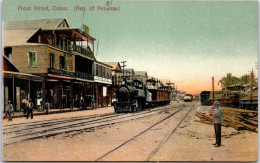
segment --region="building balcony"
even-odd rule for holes
[[[72,52],[72,47],[70,46],[65,46],[57,45],[56,48],[69,52]]]
[[[78,45],[70,46],[64,46],[58,45],[54,47],[56,47],[56,48],[66,51],[70,53],[73,52],[77,52],[81,54],[88,56],[86,57],[94,58],[94,53],[89,50],[82,47]]]
[[[75,51],[82,54],[87,56],[91,58],[94,58],[94,53],[89,50],[77,45],[75,47],[74,45],[73,51]]]
[[[76,72],[76,77],[88,80],[94,80],[94,75],[88,73],[77,71]]]
[[[58,70],[50,68],[48,68],[48,73],[51,74],[62,76],[73,77],[75,77],[75,73],[70,72],[63,70]]]

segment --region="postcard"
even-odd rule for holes
[[[3,0],[2,5],[2,112],[2,161],[9,161],[200,161],[234,161],[253,162],[258,160],[258,25],[258,1],[237,1],[227,0],[211,1],[187,0],[183,1],[173,0],[32,0]]]

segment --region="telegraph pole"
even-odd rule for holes
[[[123,78],[124,76],[124,67],[126,67],[125,63],[128,61],[122,61],[121,63],[124,65],[120,67],[123,67]]]

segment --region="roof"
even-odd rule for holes
[[[84,36],[93,40],[97,40],[95,38],[87,34],[83,31],[77,28],[45,28],[41,30],[46,31],[73,31],[74,30],[78,32],[78,34],[80,34]]]
[[[114,70],[121,71],[121,67],[119,62],[103,62],[106,63],[108,65],[112,66],[112,70]]]
[[[133,68],[127,68],[123,70],[134,73],[135,72]]]
[[[135,75],[138,76],[138,75],[141,76],[148,77],[147,72],[148,71],[135,71]]]
[[[112,65],[111,67],[110,65],[103,62],[101,62],[97,60],[96,59],[95,57],[94,60],[94,61],[99,64],[106,66],[112,69]]]
[[[2,33],[2,40],[3,40],[2,44],[3,48],[5,46],[10,46],[27,45],[43,45],[45,44],[37,43],[29,43],[28,41],[33,35],[39,31],[41,31],[41,29],[31,29],[29,30],[3,30]]]
[[[64,28],[69,28],[69,26],[67,20],[64,18],[57,18],[53,19],[41,19],[23,20],[9,21],[3,22],[2,27],[3,25],[3,29],[10,30],[16,30],[21,29],[19,30],[30,29],[36,29],[43,28],[41,29],[50,28],[59,28],[57,27]],[[63,27],[59,26],[63,23],[67,24],[66,25],[66,27]]]
[[[20,70],[8,59],[5,55],[1,55],[3,56],[3,71],[9,71],[16,72],[20,72]]]

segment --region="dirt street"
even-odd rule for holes
[[[178,104],[174,103],[168,106],[161,107],[163,111],[157,114],[149,116],[102,127],[96,128],[92,130],[78,131],[61,134],[54,136],[31,140],[3,146],[3,160],[6,161],[95,161],[103,155],[145,130],[154,124],[174,113],[175,113],[172,117],[153,127],[143,134],[135,138],[107,156],[102,158],[101,161],[146,161],[148,156],[164,141],[174,128],[177,128],[161,148],[151,157],[149,161],[257,161],[257,140],[258,134],[253,132],[244,131],[240,134],[232,136],[228,138],[222,137],[222,146],[217,148],[212,145],[214,142],[214,130],[212,125],[199,123],[194,121],[197,117],[195,115],[196,111],[206,112],[208,107],[200,106],[199,102],[185,103],[183,102]],[[107,108],[96,110],[50,115],[37,116],[32,120],[27,120],[24,118],[17,118],[10,122],[3,121],[3,127],[14,124],[27,123],[34,121],[53,120],[61,118],[73,118],[86,115],[113,113],[113,108]],[[222,127],[222,134],[229,134],[237,130],[229,127]],[[191,110],[183,121],[182,119],[191,108]],[[175,114],[180,108],[183,109]]]

